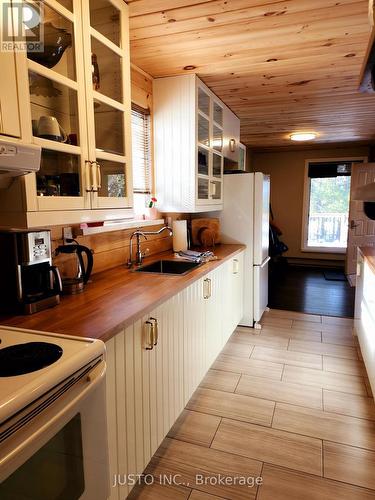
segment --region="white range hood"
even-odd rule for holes
[[[33,172],[40,170],[41,152],[41,147],[37,145],[17,143],[0,139],[0,189],[6,189],[11,185],[13,178]]]

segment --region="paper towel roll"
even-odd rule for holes
[[[172,229],[173,227],[173,251],[176,252],[183,251],[187,250],[187,220],[178,220],[173,222]]]

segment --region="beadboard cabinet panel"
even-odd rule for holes
[[[115,473],[124,478],[129,475],[141,474],[226,342],[242,316],[242,300],[238,300],[242,293],[242,252],[145,315],[135,323],[119,333],[107,343],[107,403],[111,482]],[[125,484],[117,488],[111,488],[110,500],[119,500],[127,497],[133,486]],[[157,325],[157,332],[150,329],[150,324]]]
[[[183,388],[183,296],[181,292],[117,335],[107,343],[107,359],[109,375],[107,379],[108,420],[111,480],[116,473],[124,476],[140,474],[143,470],[184,407]],[[145,324],[151,317],[158,320],[158,340],[153,349],[147,350],[145,346]],[[125,498],[131,489],[131,483],[111,490],[111,500]]]
[[[154,106],[154,129],[155,173],[156,189],[159,207],[164,211],[174,211],[178,206],[181,212],[188,212],[195,204],[195,147],[196,139],[195,116],[196,111],[195,98],[195,80],[188,76],[155,80],[153,84]]]
[[[240,253],[235,258],[231,259],[224,264],[225,268],[225,272],[223,276],[223,306],[227,309],[223,319],[223,343],[224,345],[241,320],[243,315],[243,294],[244,258],[244,254]]]
[[[183,292],[184,296],[184,404],[186,405],[192,394],[204,376],[207,370],[206,365],[206,324],[204,290],[204,280],[207,278],[202,278],[191,285]]]
[[[226,266],[223,265],[209,274],[206,279],[209,280],[208,285],[208,297],[206,300],[206,325],[205,329],[206,347],[206,364],[205,362],[206,371],[212,364],[223,347],[223,320],[225,315],[231,311],[226,310],[230,304],[224,305],[223,300],[224,285],[226,274]]]

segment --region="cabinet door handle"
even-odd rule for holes
[[[210,196],[212,197],[216,196],[216,182],[214,181],[210,181],[210,185],[211,187],[210,192]]]
[[[86,192],[91,192],[93,191],[92,174],[92,162],[89,160],[85,160],[85,168],[86,188]]]
[[[101,166],[98,162],[97,162],[95,162],[97,171],[97,190],[100,190],[102,186]]]
[[[209,291],[209,299],[212,295],[212,280],[210,279],[208,279]]]
[[[87,192],[98,192],[98,186],[96,180],[96,174],[94,171],[94,167],[96,170],[97,166],[96,168],[97,163],[95,161],[85,160],[86,170],[87,173],[88,170],[88,174],[86,173],[86,181],[88,186],[89,184],[90,188],[90,189],[85,188]],[[88,169],[87,171],[87,167],[88,165]]]
[[[238,274],[239,272],[239,263],[238,259],[233,259],[233,274]]]
[[[97,166],[96,161],[92,161],[91,163],[92,181],[92,192],[97,193],[98,191],[97,172]]]
[[[159,333],[158,330],[158,321],[156,318],[152,317],[150,317],[149,320],[152,324],[152,341],[154,346],[156,346],[158,342]]]
[[[152,350],[154,346],[153,339],[153,323],[150,321],[146,321],[144,325],[144,345],[146,350]]]

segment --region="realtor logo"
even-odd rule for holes
[[[44,48],[43,2],[39,1],[27,2],[21,1],[3,2],[1,12],[1,51],[14,51],[43,52]]]

